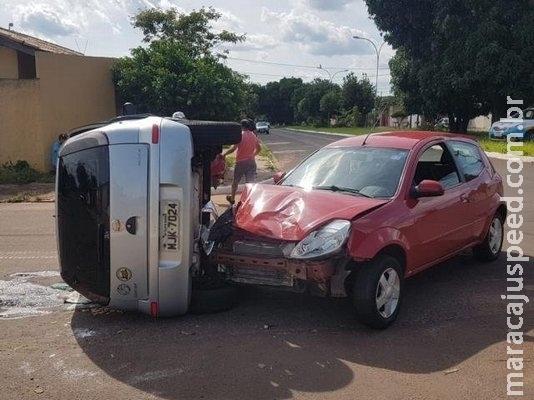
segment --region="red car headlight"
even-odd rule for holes
[[[345,244],[350,232],[351,223],[347,220],[334,220],[315,231],[312,232],[297,244],[291,253],[289,258],[306,259],[321,257],[336,252]]]

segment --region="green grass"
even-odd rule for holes
[[[9,162],[0,165],[0,184],[23,184],[35,182],[48,183],[54,182],[55,176],[52,174],[40,172],[31,167],[27,161],[23,160],[19,160],[15,163]]]
[[[468,135],[473,136],[477,139],[480,145],[485,151],[504,154],[508,153],[508,141],[503,141],[489,140],[487,132],[469,132]],[[523,151],[523,155],[528,156],[534,156],[534,142],[524,142],[522,146],[517,143],[511,146],[510,151]]]
[[[489,139],[487,132],[468,132],[468,136],[474,137],[485,151],[504,154],[508,154],[507,141],[497,141]],[[288,126],[288,128],[299,130],[334,133],[357,135],[361,135],[369,133],[370,128],[364,128],[360,127],[356,128],[318,128],[310,126]],[[528,156],[534,156],[534,142],[526,142],[521,146],[512,146],[511,151],[523,151],[523,155]],[[382,132],[399,130],[399,128],[387,127],[375,127],[371,132]]]

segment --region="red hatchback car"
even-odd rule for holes
[[[348,138],[332,143],[312,154],[274,184],[247,184],[238,203],[219,218],[211,229],[210,237],[213,247],[210,258],[224,279],[242,284],[285,287],[300,292],[309,291],[317,295],[352,298],[359,321],[373,328],[386,328],[396,319],[401,305],[404,279],[470,248],[479,260],[493,261],[500,255],[503,239],[503,223],[507,212],[505,202],[501,201],[503,186],[501,178],[475,140],[463,136],[431,132],[408,131],[376,134]]]

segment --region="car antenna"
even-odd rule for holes
[[[378,122],[378,117],[377,120],[376,118],[372,127],[371,127],[369,132],[364,139],[362,143],[362,147],[363,146],[365,145],[367,140],[371,134],[373,130],[376,126]],[[384,107],[379,114],[380,115],[382,115],[385,110],[385,107]]]

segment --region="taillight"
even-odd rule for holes
[[[154,124],[152,127],[152,142],[153,144],[157,144],[159,141],[159,129],[158,125]]]
[[[150,307],[151,316],[156,317],[158,316],[159,312],[158,303],[156,302],[151,302]]]

